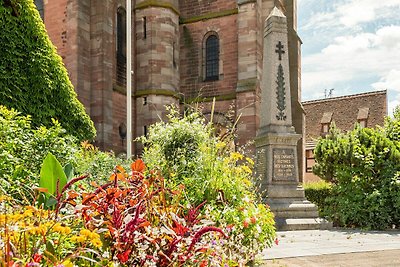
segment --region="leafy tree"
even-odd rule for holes
[[[77,96],[69,79],[67,71],[56,51],[47,34],[44,25],[32,0],[0,0],[0,23],[2,27],[0,34],[0,42],[3,46],[0,50],[0,104],[17,110],[26,115],[32,115],[32,125],[37,126],[43,125],[52,126],[52,119],[56,119],[69,133],[75,136],[80,140],[92,140],[95,136],[95,129],[93,123],[85,112],[83,105],[78,101]]]
[[[387,119],[384,127],[373,129],[356,126],[354,130],[345,134],[339,132],[334,126],[326,137],[319,140],[314,152],[316,161],[313,171],[323,179],[332,182],[332,197],[328,198],[328,213],[332,219],[341,225],[380,229],[396,226],[400,226],[400,148],[399,135],[400,123],[398,114],[392,119]]]

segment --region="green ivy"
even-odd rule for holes
[[[2,27],[0,35],[0,42],[3,46],[0,50],[0,104],[17,110],[26,115],[31,115],[32,125],[37,126],[43,125],[52,126],[52,119],[56,119],[69,133],[75,136],[80,140],[92,140],[95,136],[94,124],[86,113],[84,107],[79,101],[72,85],[68,77],[67,71],[53,44],[51,43],[39,14],[32,0],[12,0],[8,1],[0,0],[0,23]]]

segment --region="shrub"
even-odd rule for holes
[[[47,128],[43,126],[36,128],[32,125],[30,116],[25,116],[13,109],[9,109],[0,105],[0,192],[4,193],[6,192],[18,199],[30,203],[33,196],[32,188],[38,185],[40,167],[44,159],[48,153],[52,153],[60,162],[64,166],[69,163],[74,167],[74,172],[78,175],[89,173],[91,174],[89,180],[96,180],[99,182],[109,176],[116,165],[128,166],[127,162],[117,158],[110,152],[102,152],[93,146],[86,142],[79,146],[75,137],[68,135],[58,122],[53,119],[52,126]]]
[[[30,202],[32,195],[32,188],[38,181],[38,176],[41,164],[46,155],[50,152],[56,156],[64,164],[75,161],[73,155],[78,151],[78,147],[75,143],[76,139],[74,137],[67,135],[58,122],[53,120],[53,124],[50,128],[40,127],[36,129],[32,128],[30,116],[24,116],[12,109],[10,110],[3,106],[0,106],[0,190],[4,193],[8,193],[21,200],[26,199]]]
[[[253,259],[253,257],[267,247],[271,245],[275,234],[273,215],[267,207],[261,204],[253,186],[252,176],[253,160],[231,150],[229,146],[219,138],[213,135],[214,130],[211,124],[206,124],[204,119],[198,111],[192,110],[188,111],[181,117],[175,108],[171,108],[171,112],[168,122],[159,122],[149,128],[148,136],[140,139],[145,145],[143,159],[151,169],[158,169],[165,178],[166,185],[174,190],[183,186],[186,190],[184,202],[199,204],[205,202],[204,212],[214,220],[218,226],[230,229],[230,238],[225,246],[226,254],[233,255],[232,261],[244,263]]]
[[[0,22],[2,29],[0,36],[0,42],[3,46],[0,50],[0,104],[17,110],[26,115],[32,115],[31,122],[36,127],[43,125],[49,127],[53,125],[52,119],[56,119],[69,134],[75,136],[80,140],[92,140],[95,136],[95,129],[93,123],[85,112],[83,105],[78,101],[77,96],[69,79],[67,71],[62,62],[61,57],[57,55],[56,49],[52,44],[46,32],[45,27],[34,5],[32,0],[12,0],[8,1],[1,1],[0,8]]]
[[[321,177],[333,183],[332,188],[333,197],[327,199],[327,212],[334,222],[344,226],[378,229],[389,228],[393,226],[400,227],[400,207],[398,199],[400,198],[400,142],[396,140],[393,130],[388,131],[384,129],[393,129],[398,122],[398,118],[393,120],[388,120],[384,128],[373,129],[356,127],[353,131],[346,134],[340,133],[334,128],[326,138],[319,141],[315,150],[316,165],[314,171]]]
[[[332,197],[331,184],[324,181],[317,181],[319,182],[304,183],[303,186],[305,191],[305,195],[307,199],[318,206],[320,216],[325,217],[327,216],[326,210],[327,206],[326,199],[330,197]]]

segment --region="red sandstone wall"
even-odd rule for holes
[[[181,26],[180,74],[181,80],[181,91],[186,97],[191,98],[200,96],[204,97],[211,96],[218,96],[235,93],[237,83],[238,61],[238,46],[237,23],[237,14],[232,15],[188,24]],[[203,73],[203,40],[208,31],[216,31],[220,40],[220,81],[204,82]]]
[[[198,0],[181,0],[179,1],[181,17],[186,18],[202,15],[213,12],[218,12],[226,10],[233,9],[237,7],[237,0],[210,0],[206,1]]]
[[[46,1],[44,9],[44,21],[46,25],[47,30],[51,40],[57,48],[59,54],[64,58],[66,57],[67,39],[66,21],[67,13],[67,0],[59,0],[57,1]]]

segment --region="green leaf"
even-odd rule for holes
[[[54,155],[53,156],[50,152],[46,157],[44,161],[41,169],[40,174],[39,186],[48,189],[48,194],[53,195],[57,192],[57,182],[58,184],[58,192],[61,192],[62,188],[67,184],[67,178],[61,165]]]
[[[53,197],[49,197],[46,202],[45,206],[47,207],[45,208],[49,208],[56,205],[57,204],[57,200]]]
[[[64,168],[64,172],[66,175],[68,181],[72,179],[74,175],[74,171],[73,167],[71,163],[69,163],[65,165]]]

